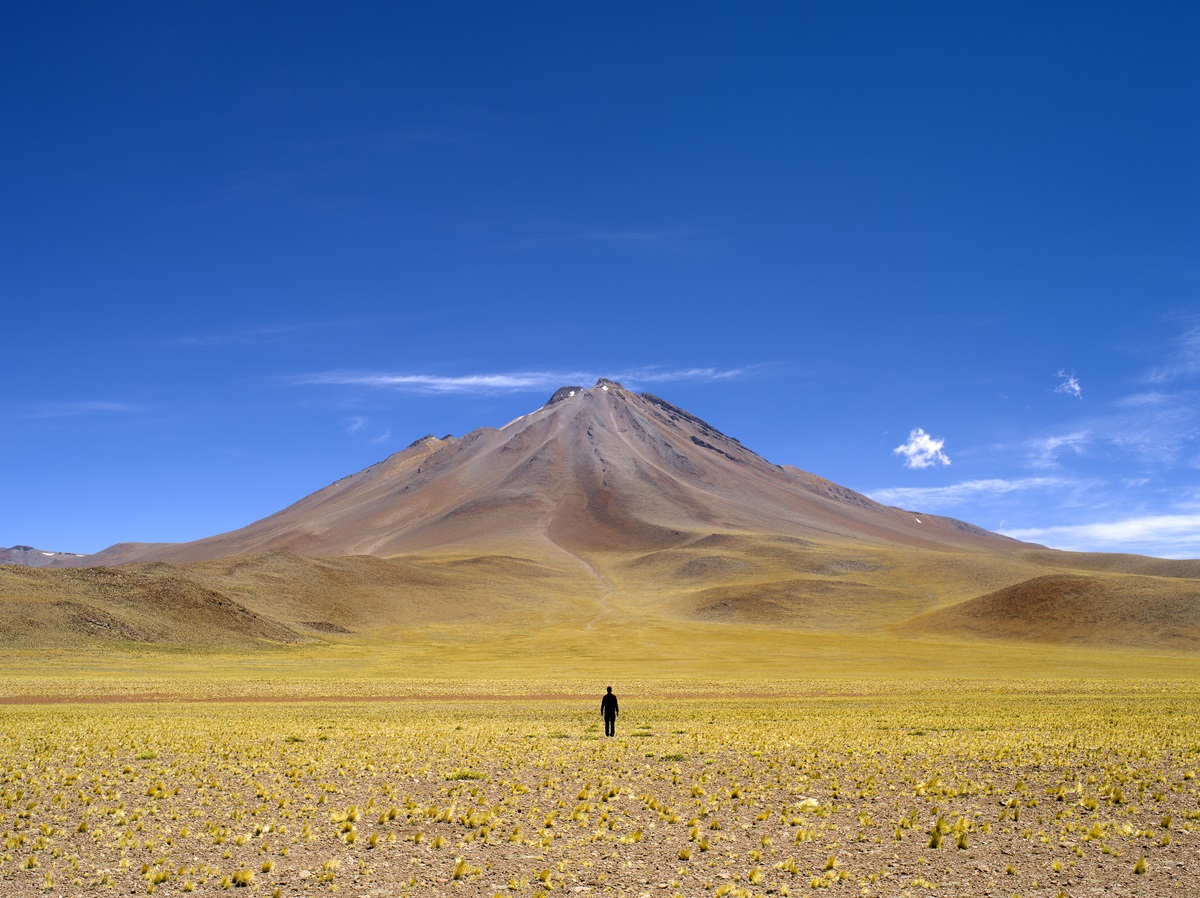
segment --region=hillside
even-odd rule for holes
[[[917,616],[905,624],[906,632],[961,636],[980,639],[1194,649],[1200,646],[1200,581],[1180,582],[1178,578],[1144,576],[1133,574],[1048,574],[1026,580],[948,607]]]

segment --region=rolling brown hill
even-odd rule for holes
[[[592,388],[563,387],[542,407],[500,428],[481,428],[460,438],[431,436],[272,515],[238,530],[185,544],[119,544],[91,557],[51,559],[52,568],[0,567],[0,638],[13,646],[153,644],[235,648],[361,640],[398,646],[428,639],[490,640],[494,651],[541,651],[539,633],[590,652],[597,640],[619,636],[624,647],[653,659],[672,646],[716,645],[752,631],[768,644],[787,632],[901,639],[1056,641],[1200,649],[1200,562],[1174,562],[1135,556],[1067,554],[1012,540],[959,521],[890,507],[797,468],[773,464],[709,424],[660,398],[603,379]]]
[[[1108,575],[1094,574],[1049,574],[1036,577],[954,605],[917,616],[904,625],[909,632],[968,635],[975,638],[1040,642],[1112,644],[1166,648],[1193,648],[1200,644],[1200,580],[1182,588],[1177,579],[1130,574]]]
[[[539,608],[566,615],[571,609],[572,574],[522,559],[501,556],[380,559],[368,556],[313,558],[286,553],[240,556],[185,565],[145,562],[118,566],[52,570],[0,565],[0,642],[11,648],[66,648],[140,644],[235,650],[369,636],[385,638],[394,631],[501,624],[537,626],[543,619]]]

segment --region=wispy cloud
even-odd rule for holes
[[[1068,433],[1034,438],[1026,442],[1030,465],[1039,468],[1053,468],[1059,466],[1059,456],[1068,452],[1078,456],[1084,454],[1093,437],[1091,430],[1080,430]]]
[[[489,393],[522,392],[545,389],[553,385],[583,380],[586,376],[572,372],[523,372],[488,374],[449,375],[409,374],[380,372],[329,372],[297,377],[292,382],[296,385],[318,385],[353,386],[425,393]]]
[[[1175,403],[1175,397],[1171,394],[1159,391],[1149,391],[1129,395],[1116,400],[1115,405],[1120,408],[1142,409],[1147,408],[1161,408]]]
[[[207,196],[191,205],[191,209],[204,210],[234,205],[254,205],[280,197],[303,203],[326,203],[330,201],[324,188],[362,184],[366,174],[388,164],[390,157],[422,147],[440,147],[470,139],[470,135],[437,128],[378,131],[364,130],[297,142],[271,145],[268,150],[239,169],[230,171],[223,181],[213,186]]]
[[[598,243],[621,244],[641,244],[652,243],[690,235],[693,231],[685,228],[633,229],[624,229],[582,231],[565,238],[580,241]]]
[[[1191,558],[1200,557],[1200,513],[1137,515],[1117,520],[1035,528],[1019,528],[1000,531],[1005,535],[1018,539],[1035,542],[1070,551],[1093,551],[1147,553],[1164,557]]]
[[[1166,361],[1148,372],[1145,379],[1148,383],[1162,384],[1186,378],[1200,376],[1200,321],[1190,319],[1178,338]]]
[[[946,466],[951,464],[950,458],[943,450],[945,440],[941,438],[934,438],[919,427],[911,431],[907,441],[893,449],[893,453],[904,457],[904,466],[913,469],[923,469],[936,466]]]
[[[409,150],[422,145],[441,146],[464,142],[473,138],[469,132],[438,127],[432,128],[377,130],[359,130],[355,132],[326,135],[295,144],[295,150],[311,158],[327,158],[331,156],[346,156],[357,159],[373,155],[388,155]]]
[[[1055,490],[1077,486],[1076,482],[1070,479],[1053,477],[1033,477],[1029,478],[1007,479],[994,478],[966,481],[946,486],[921,488],[915,487],[888,488],[869,492],[870,497],[882,503],[932,511],[982,502],[1000,497],[1040,490]]]
[[[1060,379],[1060,383],[1055,388],[1055,392],[1067,395],[1078,399],[1082,399],[1082,388],[1078,379],[1074,373],[1068,373],[1064,369],[1060,369],[1054,376]]]
[[[615,379],[623,383],[634,384],[688,382],[708,382],[734,380],[748,375],[754,370],[760,370],[761,366],[753,366],[753,368],[741,368],[721,369],[710,367],[679,368],[675,369],[656,367],[637,368],[618,373]]]
[[[282,323],[232,329],[207,333],[186,335],[167,339],[163,345],[172,348],[204,348],[226,346],[254,346],[282,342],[292,336],[307,332],[327,332],[333,329],[354,328],[371,322],[359,319]]]
[[[373,444],[386,442],[391,436],[391,430],[376,426],[370,419],[358,415],[347,420],[345,424],[345,432],[350,436]]]
[[[106,401],[76,401],[66,402],[41,403],[30,407],[14,416],[20,418],[60,418],[117,414],[131,414],[149,411],[149,407],[127,403]]]
[[[1026,440],[1022,446],[1028,466],[1038,469],[1057,469],[1066,466],[1069,460],[1090,457],[1109,460],[1134,455],[1142,464],[1154,467],[1172,466],[1184,459],[1200,437],[1200,395],[1195,390],[1157,391],[1136,393],[1114,400],[1106,410],[1073,422],[1071,429]]]
[[[1198,435],[1197,420],[1200,416],[1195,406],[1182,405],[1115,422],[1107,436],[1114,447],[1121,451],[1133,454],[1149,465],[1172,467],[1188,455],[1189,447],[1194,451]]]
[[[1114,464],[1123,459],[1135,461],[1147,469],[1162,470],[1200,458],[1200,394],[1189,378],[1200,377],[1200,316],[1181,316],[1174,322],[1175,336],[1152,348],[1159,365],[1142,373],[1131,391],[1100,403],[1093,402],[1086,416],[1080,415],[1059,425],[1060,431],[1029,438],[1011,452],[1023,452],[1026,466],[1036,469],[1060,469],[1084,460],[1092,464]],[[1083,400],[1083,386],[1075,372],[1065,368],[1056,371],[1056,393]]]
[[[544,222],[518,228],[525,231],[524,235],[515,237],[504,244],[501,249],[510,253],[541,249],[590,248],[597,250],[612,249],[677,252],[683,249],[687,241],[698,233],[694,228],[679,226],[642,227],[636,226],[607,228],[601,227],[586,227],[558,222]]]
[[[304,325],[274,325],[203,334],[186,335],[166,340],[165,345],[171,348],[202,348],[234,345],[251,346],[277,342],[292,334],[304,329]]]
[[[687,382],[711,382],[735,379],[745,374],[747,369],[723,369],[704,367],[675,369],[658,367],[643,367],[620,372],[599,374],[585,371],[549,370],[446,375],[414,373],[376,372],[327,372],[295,377],[289,382],[298,386],[312,385],[349,386],[429,394],[510,393],[542,391],[569,384],[591,385],[601,376],[616,380],[629,387],[658,383]]]

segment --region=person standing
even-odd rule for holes
[[[601,714],[604,719],[606,736],[611,737],[615,735],[615,722],[619,711],[617,697],[613,694],[611,686],[607,686],[607,693],[603,697],[601,703]]]

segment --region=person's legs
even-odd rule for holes
[[[605,734],[610,737],[615,735],[615,717],[605,716]]]

